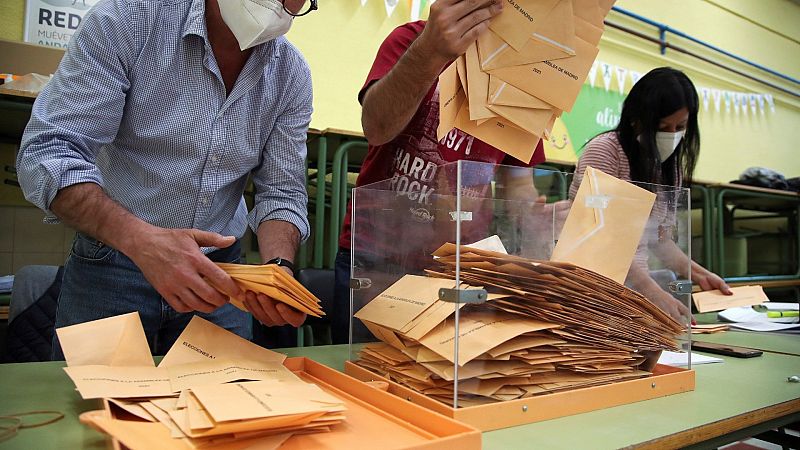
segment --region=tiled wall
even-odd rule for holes
[[[42,220],[44,216],[43,212],[33,206],[0,206],[0,275],[15,273],[21,266],[33,264],[63,265],[69,252],[75,231],[63,225],[44,224]]]

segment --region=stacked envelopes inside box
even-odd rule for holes
[[[487,302],[481,305],[459,305],[458,332],[458,355],[454,355],[455,323],[455,305],[438,299],[438,289],[453,287],[456,246],[447,244],[434,253],[439,267],[428,271],[429,277],[407,275],[355,314],[384,343],[368,344],[361,350],[359,364],[433,398],[452,404],[454,400],[454,378],[458,378],[458,401],[460,406],[520,398],[642,377],[649,375],[644,365],[648,351],[679,350],[675,338],[684,328],[639,294],[608,278],[569,263],[539,261],[468,247],[461,247],[460,262],[461,290],[483,287],[489,292]],[[397,304],[408,305],[398,312]]]

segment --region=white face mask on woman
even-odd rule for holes
[[[685,129],[684,131],[674,132],[657,132],[655,138],[661,162],[666,161],[674,152],[681,141],[685,134]]]
[[[280,0],[218,0],[220,11],[223,19],[238,41],[241,50],[256,46],[285,34],[289,29],[292,23],[293,17],[287,13]]]

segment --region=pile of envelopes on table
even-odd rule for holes
[[[503,12],[491,21],[489,27],[470,48],[440,75],[440,121],[437,138],[442,139],[454,126],[524,162],[529,162],[540,139],[548,134],[557,118],[564,111],[570,111],[598,53],[597,46],[604,30],[604,19],[615,0],[505,0]]]
[[[286,304],[295,309],[315,317],[320,317],[325,315],[320,305],[320,301],[298,281],[287,273],[279,266],[274,264],[260,265],[249,265],[229,263],[217,263],[234,281],[242,290],[260,293]],[[240,309],[247,311],[245,304],[238,299],[230,298],[230,302]]]
[[[438,289],[454,288],[456,245],[446,244],[434,254],[440,267],[428,271],[428,276],[406,275],[355,314],[382,343],[368,344],[361,350],[359,364],[424,394],[447,403],[453,403],[455,371],[457,366],[459,404],[465,406],[493,401],[514,399],[642,377],[650,374],[641,367],[648,351],[679,350],[676,340],[683,327],[639,294],[608,278],[569,263],[540,261],[462,246],[460,257],[461,290],[484,288],[489,292],[487,302],[481,305],[459,305],[457,363],[454,352],[456,304],[438,300]]]
[[[265,349],[195,316],[157,367],[154,364],[138,314],[132,313],[58,329],[57,333],[68,365],[65,370],[84,399],[101,398],[141,420],[120,420],[95,414],[84,418],[91,425],[125,442],[130,448],[195,448],[214,445],[229,448],[275,448],[295,434],[330,431],[331,427],[344,421],[344,403],[315,385],[305,382],[283,365],[284,355]]]

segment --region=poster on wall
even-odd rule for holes
[[[82,19],[91,7],[100,0],[27,0],[26,5],[24,37],[25,42],[46,46],[62,48],[66,47],[71,37],[77,29]]]

